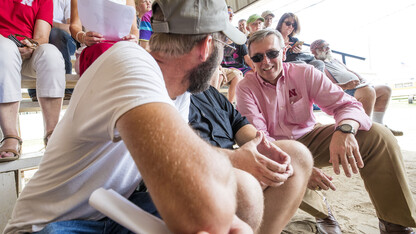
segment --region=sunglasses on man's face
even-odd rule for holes
[[[269,59],[274,59],[278,57],[280,52],[281,51],[275,50],[269,50],[271,51],[267,51],[265,54]],[[256,53],[258,54],[255,54],[255,55],[251,57],[251,60],[256,63],[262,62],[264,58],[264,54]]]
[[[290,21],[286,21],[284,22],[287,27],[293,26],[291,27],[295,28],[296,27],[296,23],[288,22]]]

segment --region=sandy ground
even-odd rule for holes
[[[373,234],[379,233],[378,226],[378,220],[362,181],[359,175],[355,175],[351,178],[348,178],[344,175],[335,176],[332,168],[324,168],[326,172],[334,177],[334,183],[337,188],[337,191],[327,191],[323,192],[327,198],[334,215],[340,224],[343,233],[347,233],[354,234],[358,233]],[[396,102],[391,103],[388,111],[385,117],[385,123],[395,129],[399,129],[404,131],[404,136],[397,137],[400,146],[401,146],[411,190],[416,199],[416,110],[416,104],[408,104],[405,102]],[[299,209],[295,215],[287,226],[283,233],[316,233],[315,218]],[[323,122],[331,121],[328,117],[323,114],[319,114],[319,119]]]

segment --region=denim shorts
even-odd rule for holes
[[[123,234],[127,234],[134,233],[107,217],[97,221],[95,220],[72,220],[62,221],[51,223],[46,226],[40,231],[34,233],[41,234],[53,234],[86,233],[103,233],[107,234],[112,233]],[[129,197],[128,201],[129,200],[144,210],[153,215],[159,218],[161,218],[148,192],[142,192],[136,191]]]
[[[349,94],[349,95],[354,97],[355,93],[357,89],[351,89],[343,91],[348,94]]]

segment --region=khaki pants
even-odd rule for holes
[[[364,168],[360,169],[360,174],[364,182],[365,187],[375,208],[378,218],[396,224],[408,227],[416,227],[416,206],[409,187],[402,156],[401,151],[396,139],[387,128],[374,122],[373,125],[369,131],[358,131],[356,137],[364,163]],[[334,125],[317,125],[312,131],[299,139],[297,140],[309,148],[314,158],[314,166],[319,168],[327,166],[332,166],[329,162],[330,157],[329,150],[330,143],[334,129]],[[316,217],[322,218],[327,217],[327,210],[322,198],[316,191],[312,191],[308,189],[300,208]]]

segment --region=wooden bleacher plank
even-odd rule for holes
[[[5,172],[12,171],[16,171],[22,169],[34,167],[38,166],[40,162],[43,155],[43,152],[38,152],[34,153],[30,153],[22,154],[20,158],[17,160],[9,162],[6,162],[0,163],[0,173]]]
[[[22,86],[20,86],[24,89],[35,89],[36,87],[36,79],[31,78],[23,76],[22,77]],[[66,74],[66,88],[74,88],[79,78],[79,75],[75,74]]]

